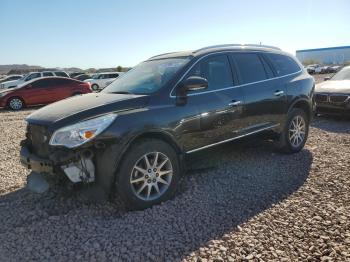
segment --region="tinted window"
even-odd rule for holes
[[[43,76],[53,76],[53,73],[49,72],[43,72]]]
[[[25,81],[27,81],[37,78],[41,77],[41,74],[39,73],[34,73],[32,74],[31,74],[27,77]]]
[[[116,74],[110,74],[109,77],[112,78],[116,78],[120,75]]]
[[[266,54],[266,55],[273,65],[275,69],[278,76],[282,76],[288,74],[294,73],[299,71],[301,69],[300,68],[296,62],[290,57],[283,55],[278,54],[274,54],[270,53],[271,54]]]
[[[196,64],[191,70],[187,77],[194,76],[199,76],[208,79],[208,90],[212,90],[229,87],[233,86],[232,72],[231,71],[230,66],[227,55],[221,55],[219,56],[211,57],[202,61]]]
[[[68,77],[68,75],[64,72],[55,72],[55,75],[58,76],[64,77]]]
[[[38,80],[34,82],[31,84],[33,88],[46,88],[49,84],[50,80],[48,79],[41,79],[43,80]]]
[[[239,53],[235,54],[231,54],[236,64],[240,77],[242,84],[250,83],[259,81],[267,79],[267,76],[263,65],[261,60],[257,54],[249,53]]]

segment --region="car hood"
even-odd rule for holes
[[[315,90],[316,93],[335,93],[350,94],[350,80],[334,80],[336,81],[329,80],[316,85]]]
[[[42,108],[29,115],[26,119],[28,123],[47,126],[51,130],[56,130],[57,128],[78,122],[82,120],[109,113],[128,110],[145,107],[149,101],[149,96],[145,95],[120,94],[102,93],[92,93],[83,95],[71,97],[49,105]]]
[[[7,87],[14,85],[18,85],[19,83],[23,83],[21,81],[17,80],[10,80],[12,81],[8,81],[1,83]]]

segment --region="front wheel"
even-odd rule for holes
[[[14,111],[21,110],[24,106],[24,104],[21,98],[17,97],[12,97],[14,98],[10,98],[8,102],[8,107],[12,110],[16,110]]]
[[[304,111],[298,108],[294,108],[289,114],[284,128],[282,132],[279,136],[276,142],[277,149],[282,152],[287,154],[299,152],[304,146],[306,142],[308,136],[309,128],[309,119]]]
[[[138,142],[131,147],[123,158],[116,180],[116,188],[121,197],[130,209],[141,210],[170,199],[174,195],[180,175],[179,161],[176,153],[172,147],[163,141],[154,139],[147,139]]]
[[[97,91],[99,88],[100,87],[96,84],[93,84],[91,87],[93,91]]]

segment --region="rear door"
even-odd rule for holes
[[[48,87],[48,88],[50,95],[50,102],[53,102],[61,100],[71,96],[72,94],[72,90],[71,83],[74,81],[66,78],[53,78],[48,80],[50,80]]]
[[[239,81],[245,100],[244,117],[246,121],[246,132],[252,132],[279,125],[281,122],[287,102],[284,87],[280,86],[278,82],[272,81],[275,77],[271,67],[261,54],[254,52],[239,52],[230,54],[232,61],[238,74]]]
[[[186,107],[196,108],[200,122],[200,133],[194,134],[191,147],[186,151],[192,151],[205,146],[221,142],[232,138],[237,135],[242,126],[241,116],[244,103],[243,95],[240,87],[236,87],[233,73],[232,72],[229,59],[226,54],[215,54],[201,60],[195,65],[185,77],[184,80],[191,76],[199,76],[208,79],[208,88],[203,90],[191,91],[188,94]]]

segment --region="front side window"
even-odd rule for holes
[[[258,54],[254,53],[238,53],[236,54],[232,54],[232,57],[235,62],[238,71],[240,76],[240,80],[242,84],[246,84],[261,81],[267,79],[267,76],[262,62]]]
[[[197,63],[191,70],[187,76],[187,78],[193,76],[198,76],[207,79],[208,83],[208,90],[215,90],[229,87],[233,86],[233,80],[229,62],[227,55],[219,55],[217,56],[211,57]]]
[[[50,82],[50,80],[48,79],[40,79],[42,80],[37,80],[30,85],[34,88],[44,88],[48,86]]]
[[[34,73],[32,74],[31,74],[27,77],[25,81],[27,81],[37,78],[41,77],[41,74],[39,73]]]
[[[271,62],[273,66],[276,70],[277,75],[280,76],[281,76],[298,72],[299,70],[300,72],[300,68],[296,62],[292,58],[285,55],[276,54],[270,53],[266,53],[268,54],[265,54]]]
[[[111,93],[122,93],[145,94],[149,94],[153,93],[157,91],[166,85],[185,64],[190,60],[187,56],[183,58],[170,58],[155,60],[151,60],[143,62],[138,65],[131,70],[126,73],[121,77],[118,78],[105,88],[102,92]]]
[[[346,67],[344,68],[334,75],[331,79],[332,80],[350,80],[350,67]]]
[[[53,76],[53,73],[49,72],[43,72],[43,76]]]

